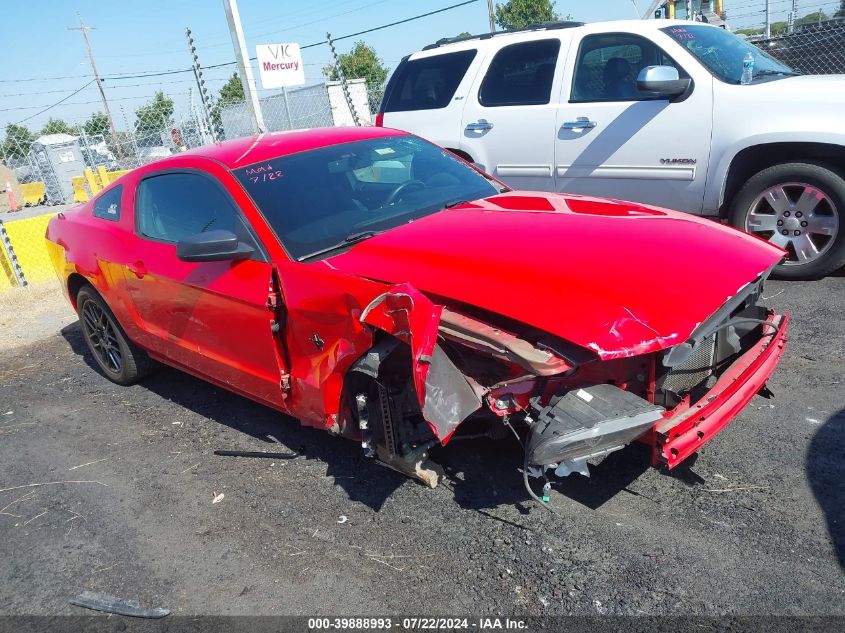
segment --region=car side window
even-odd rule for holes
[[[678,69],[680,77],[689,76],[678,65],[655,44],[643,37],[631,34],[602,34],[586,36],[581,42],[576,62],[570,102],[613,101],[635,101],[655,98],[653,94],[639,91],[637,87],[637,76],[645,66],[662,65],[672,66]]]
[[[502,48],[495,56],[490,64],[479,91],[479,103],[487,107],[549,104],[561,40],[555,38],[514,44]]]
[[[174,243],[200,232],[223,229],[239,234],[243,232],[236,207],[220,186],[206,177],[192,173],[168,173],[145,178],[139,183],[136,196],[137,229],[142,236],[161,241]]]
[[[120,208],[123,186],[119,185],[105,193],[96,199],[93,209],[93,215],[98,218],[117,222],[120,218]]]

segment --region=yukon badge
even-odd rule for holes
[[[661,158],[659,162],[663,165],[693,165],[697,163],[697,159],[693,158]]]

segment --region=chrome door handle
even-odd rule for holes
[[[478,122],[470,123],[465,127],[466,131],[483,131],[488,130],[493,128],[493,124],[481,118]]]
[[[594,128],[598,125],[595,121],[591,121],[588,117],[578,117],[577,121],[567,121],[562,124],[562,129],[570,130],[583,129],[589,129]]]

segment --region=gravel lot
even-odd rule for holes
[[[140,600],[142,605],[169,607],[174,614],[614,614],[845,614],[845,360],[845,276],[810,283],[769,282],[769,304],[793,311],[792,334],[787,353],[770,384],[775,399],[756,398],[737,420],[702,450],[694,466],[671,476],[643,465],[648,461],[635,446],[613,455],[586,479],[576,475],[555,487],[551,503],[565,518],[558,518],[528,501],[516,470],[522,459],[517,443],[457,442],[439,454],[448,471],[448,482],[433,491],[363,458],[356,444],[304,428],[272,411],[173,370],[164,370],[132,389],[115,386],[92,369],[77,322],[64,326],[60,333],[0,353],[0,614],[80,614],[67,600],[86,589]],[[219,448],[278,451],[297,455],[292,459],[225,458],[212,455]]]

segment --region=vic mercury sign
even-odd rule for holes
[[[299,45],[294,43],[266,45],[257,45],[256,50],[262,88],[270,89],[301,85],[305,83],[305,79],[301,53]]]

